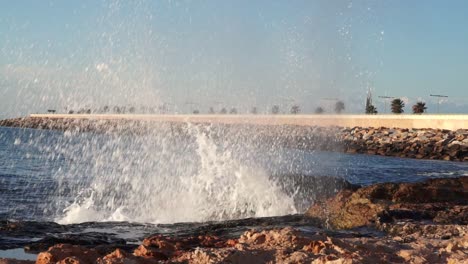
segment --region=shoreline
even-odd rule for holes
[[[137,134],[141,133],[168,134],[180,137],[187,137],[190,125],[200,127],[204,133],[209,133],[215,139],[222,140],[222,138],[245,138],[255,144],[260,143],[277,143],[283,146],[309,150],[318,150],[357,154],[365,154],[405,158],[426,159],[468,162],[468,128],[455,130],[414,128],[361,127],[316,126],[277,124],[259,124],[239,123],[235,124],[217,123],[197,123],[193,125],[180,121],[158,121],[131,119],[113,119],[73,118],[69,118],[31,117],[0,120],[0,127],[11,127],[66,131],[74,133],[86,132],[105,133],[124,133]]]
[[[147,236],[140,242],[134,245],[118,243],[107,243],[99,242],[91,245],[81,244],[76,239],[60,240],[51,246],[42,245],[36,249],[37,261],[17,261],[10,259],[0,259],[1,264],[100,263],[112,264],[125,263],[296,263],[423,263],[464,263],[468,257],[468,176],[456,178],[440,178],[417,183],[383,183],[357,188],[346,188],[331,197],[323,199],[313,204],[305,215],[304,228],[298,228],[293,226],[275,227],[273,222],[267,222],[254,230],[245,225],[246,230],[239,235],[227,237],[219,232],[228,226],[226,222],[212,223],[212,227],[197,231],[193,234],[182,236],[157,233]],[[23,227],[27,233],[30,224],[12,223],[0,224],[0,232],[21,232]],[[250,219],[258,222],[262,219]]]

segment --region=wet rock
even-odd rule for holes
[[[461,177],[450,179],[435,179],[420,183],[391,183],[377,184],[361,188],[354,192],[347,190],[341,192],[332,198],[315,204],[307,211],[306,215],[319,219],[335,228],[350,228],[369,225],[374,223],[378,220],[385,222],[389,219],[400,218],[404,217],[416,219],[424,218],[437,222],[446,222],[463,224],[467,224],[468,214],[466,207],[468,199],[468,177]]]
[[[171,237],[158,235],[149,237],[132,253],[118,249],[101,255],[97,250],[85,248],[80,246],[58,245],[39,255],[37,263],[84,263],[115,264],[132,263],[137,264],[150,263],[404,263],[408,262],[439,263],[462,263],[466,258],[467,240],[462,237],[467,233],[462,229],[457,236],[453,234],[451,238],[442,238],[418,235],[413,230],[424,230],[429,234],[431,228],[424,228],[408,225],[405,230],[417,239],[409,240],[404,237],[370,236],[358,236],[347,233],[320,231],[314,232],[305,232],[290,227],[277,229],[255,230],[246,231],[236,239],[224,239],[210,235],[186,237]],[[442,229],[448,230],[445,225]]]
[[[96,233],[83,233],[79,234],[66,234],[46,237],[38,241],[28,244],[25,248],[27,251],[34,252],[42,251],[53,245],[60,244],[68,244],[88,246],[102,246],[106,245],[113,246],[123,246],[127,243],[125,240],[112,237],[106,234]]]

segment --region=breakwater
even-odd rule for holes
[[[240,144],[274,144],[280,146],[311,150],[333,151],[407,158],[442,160],[453,161],[468,161],[468,129],[459,129],[455,130],[423,128],[353,127],[327,126],[305,126],[301,125],[259,124],[199,123],[195,125],[216,140],[227,138],[237,139]],[[177,136],[184,137],[188,135],[187,131],[193,124],[169,121],[157,122],[141,119],[95,119],[73,118],[49,118],[27,117],[25,118],[9,119],[0,121],[0,126],[80,132],[115,133],[131,133],[135,134],[148,133],[170,133]]]
[[[345,152],[350,153],[362,153],[375,155],[392,156],[406,158],[429,159],[460,161],[468,161],[468,129],[460,129],[455,131],[436,129],[410,129],[388,128],[366,128],[356,127],[354,128],[345,128],[341,130],[339,136],[345,147]]]

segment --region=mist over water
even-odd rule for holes
[[[372,1],[353,4],[353,1],[304,3],[304,5],[283,3],[220,3],[216,1],[189,2],[165,1],[132,1],[105,0],[96,2],[79,4],[67,4],[53,1],[43,10],[44,16],[49,13],[62,14],[60,23],[46,16],[43,21],[27,20],[22,24],[12,18],[3,19],[11,27],[5,32],[6,42],[1,48],[5,63],[0,64],[2,95],[12,99],[0,112],[9,116],[16,116],[53,109],[62,112],[89,108],[95,110],[108,106],[158,107],[165,104],[169,112],[186,113],[196,109],[206,113],[211,105],[217,112],[222,107],[235,108],[244,113],[257,105],[260,113],[269,112],[272,105],[279,105],[282,112],[288,112],[293,103],[301,105],[303,111],[312,112],[318,105],[332,111],[324,97],[344,99],[349,111],[361,110],[365,93],[371,85],[372,71],[355,59],[360,47],[354,41],[358,38],[369,39],[370,47],[365,47],[367,52],[373,52],[381,46],[382,36],[377,26],[368,28],[362,25],[377,24]],[[35,36],[46,25],[40,23],[56,24],[45,37],[18,38],[15,33]]]
[[[0,219],[51,221],[62,223],[76,223],[90,221],[124,221],[148,223],[167,223],[237,219],[255,217],[287,215],[304,212],[322,190],[337,191],[336,181],[314,181],[314,176],[337,177],[358,184],[368,184],[382,182],[420,181],[428,178],[449,177],[468,175],[468,165],[463,163],[423,160],[415,160],[363,155],[351,155],[290,149],[277,144],[260,144],[255,136],[247,137],[240,136],[222,137],[225,133],[213,127],[189,126],[182,132],[175,132],[170,125],[158,126],[146,133],[104,134],[0,128]]]
[[[275,104],[280,105],[283,112],[287,112],[292,103],[300,103],[310,111],[325,96],[337,97],[352,91],[354,87],[366,85],[368,74],[353,62],[352,23],[364,23],[371,9],[353,6],[351,1],[341,3],[308,4],[305,10],[299,6],[253,3],[247,12],[254,18],[252,24],[232,14],[236,6],[228,3],[211,2],[143,1],[132,2],[112,0],[99,2],[92,13],[87,5],[76,6],[74,11],[83,14],[91,12],[86,21],[67,23],[47,40],[43,39],[30,43],[12,38],[2,48],[2,53],[8,63],[0,69],[5,77],[0,80],[4,96],[12,99],[5,112],[14,117],[55,108],[60,112],[82,109],[100,110],[105,106],[155,107],[167,104],[170,113],[188,113],[188,103],[205,112],[209,106],[235,108],[244,113],[257,104],[266,112]],[[50,213],[55,221],[65,224],[90,221],[126,221],[162,223],[221,220],[294,214],[304,210],[295,199],[295,186],[290,193],[270,175],[277,173],[264,162],[257,162],[258,145],[243,142],[239,137],[215,142],[209,133],[189,124],[186,138],[172,135],[171,127],[162,125],[157,132],[138,134],[102,134],[66,132],[57,138],[46,132],[32,138],[15,141],[16,146],[29,145],[44,156],[37,161],[54,166],[51,175],[44,176],[43,181],[50,185],[49,195],[54,198],[43,207],[44,214]],[[12,26],[12,30],[28,31],[34,25]],[[278,155],[276,145],[264,146],[266,152]],[[59,1],[49,8],[61,8]],[[357,13],[362,15],[359,21],[353,20]],[[290,14],[299,14],[289,21]],[[23,179],[29,185],[33,180]]]
[[[222,147],[218,146],[205,134],[194,127],[189,130],[189,138],[175,138],[169,134],[165,136],[152,134],[137,136],[114,136],[81,138],[76,145],[68,142],[60,147],[72,162],[67,170],[59,170],[55,176],[61,190],[66,185],[77,196],[72,204],[57,207],[65,210],[55,219],[60,223],[70,223],[92,221],[122,221],[160,223],[165,223],[221,220],[282,215],[297,213],[293,199],[284,193],[261,167],[250,167],[234,157],[234,152],[242,150],[234,146]]]

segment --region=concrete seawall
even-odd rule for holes
[[[331,126],[350,127],[381,127],[400,128],[417,129],[428,128],[454,130],[468,128],[468,115],[148,115],[126,114],[97,114],[85,115],[75,114],[71,115],[65,114],[34,114],[30,117],[40,118],[61,119],[86,119],[109,120],[130,120],[143,121],[166,122],[216,123],[221,124],[246,124],[269,125],[291,125],[327,127]]]

